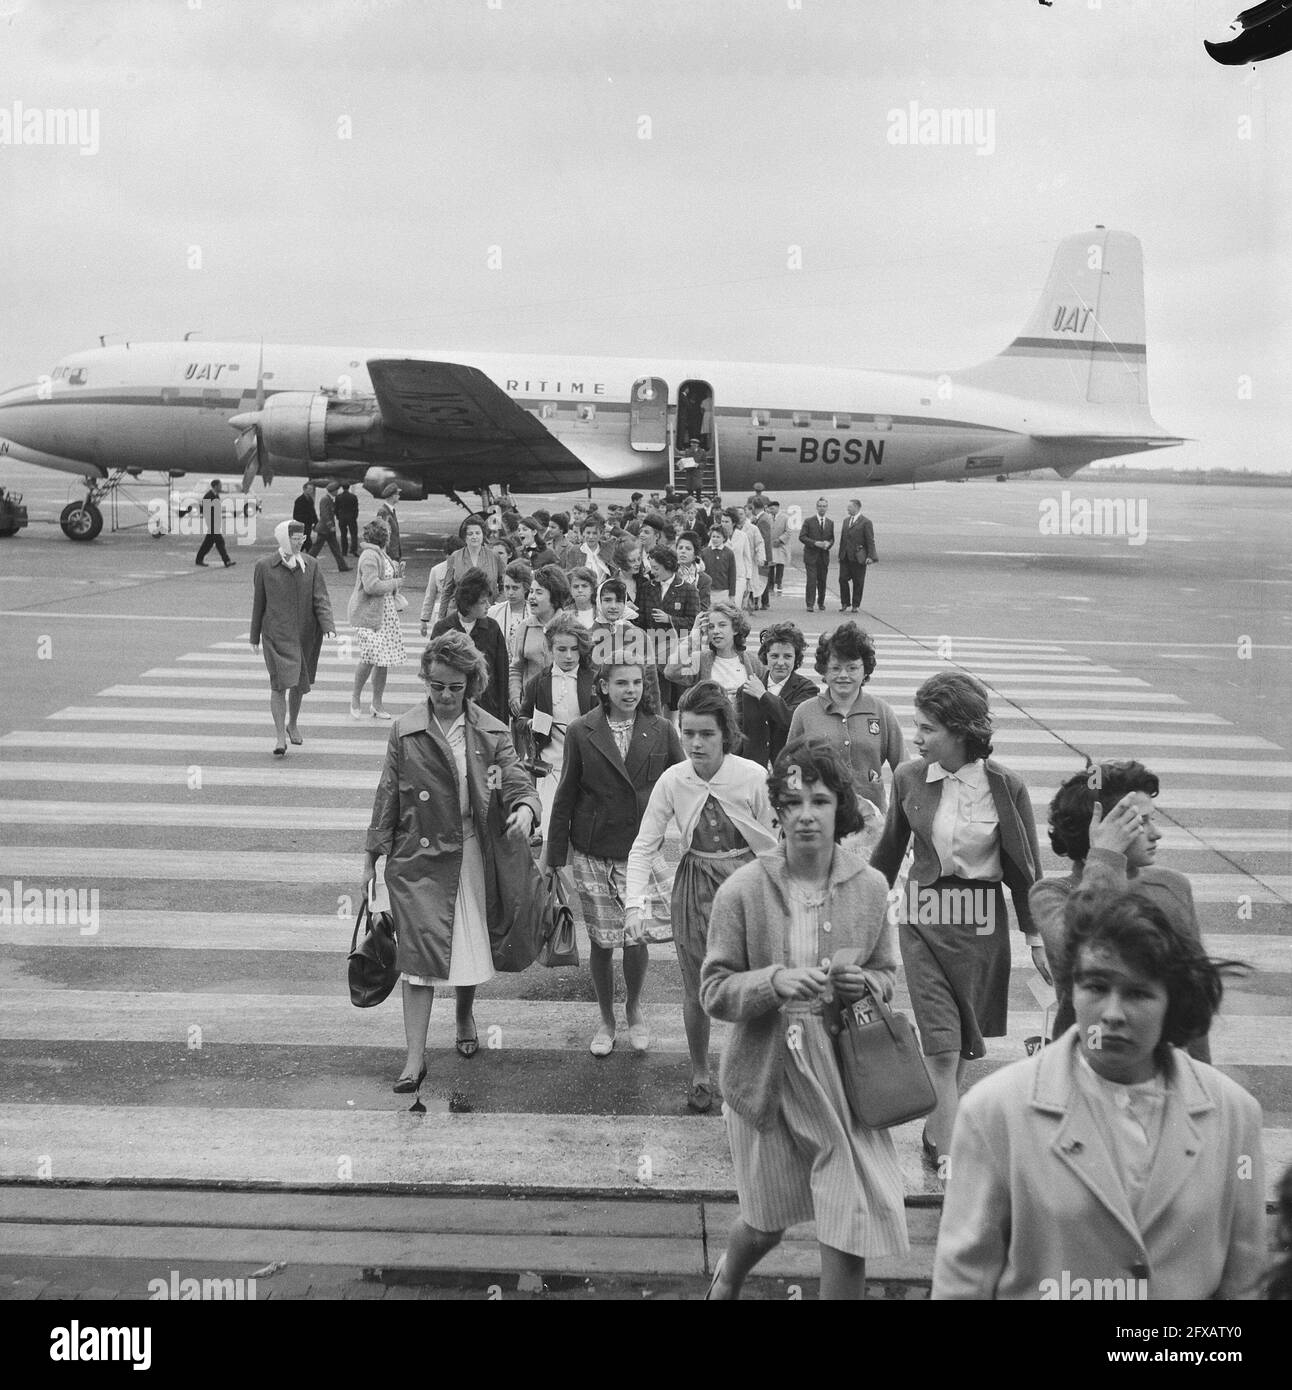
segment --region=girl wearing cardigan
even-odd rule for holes
[[[684,988],[683,1016],[693,1072],[686,1102],[693,1111],[706,1113],[713,1101],[708,1052],[710,1025],[699,998],[701,968],[705,957],[710,912],[717,889],[741,866],[777,843],[764,768],[730,752],[739,738],[733,710],[718,684],[705,680],[685,691],[679,706],[681,741],[687,761],[665,769],[656,783],[629,854],[626,881],[626,941],[640,941],[652,870],[671,822],[680,830],[683,852],[675,877],[671,902],[674,942]]]
[[[937,1168],[949,1152],[964,1061],[985,1056],[984,1038],[1005,1036],[1011,959],[1003,886],[1008,886],[1037,970],[1050,982],[1045,952],[1028,904],[1028,891],[1039,876],[1040,857],[1031,802],[1022,779],[990,758],[992,729],[986,689],[972,677],[955,670],[930,676],[915,693],[915,746],[921,756],[897,767],[885,828],[870,861],[893,885],[912,837],[916,848],[905,895],[899,903],[899,940],[906,978],[926,1060],[938,1101],[922,1136],[926,1159]]]
[[[884,877],[838,843],[863,823],[849,766],[828,742],[803,740],[789,744],[778,758],[769,781],[769,794],[785,835],[783,845],[733,874],[714,899],[701,991],[705,1010],[736,1025],[722,1058],[721,1082],[740,1207],[725,1253],[715,1267],[709,1298],[736,1299],[747,1274],[793,1224],[814,1219],[820,1246],[822,1299],[861,1299],[864,1293],[866,1256],[907,1253],[908,1245],[902,1178],[890,1132],[868,1129],[853,1119],[821,1005],[828,990],[850,1005],[868,992],[888,1000],[893,990],[897,960],[896,931],[888,915]],[[859,948],[859,964],[831,964],[831,955],[842,948]]]
[[[361,703],[364,686],[372,676],[372,698],[370,713],[375,718],[388,720],[392,717],[383,706],[388,668],[406,660],[397,597],[403,585],[403,576],[385,551],[391,533],[383,521],[373,520],[364,527],[355,584],[348,606],[348,617],[358,638],[358,660],[351,694],[350,713],[353,719],[363,718]]]

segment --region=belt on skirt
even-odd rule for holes
[[[694,849],[687,849],[685,853],[696,858],[713,861],[719,861],[733,859],[752,852],[747,848],[718,852],[706,852]]]

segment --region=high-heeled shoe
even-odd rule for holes
[[[424,1062],[416,1079],[402,1074],[392,1086],[392,1091],[397,1094],[407,1094],[415,1092],[419,1089],[427,1074],[427,1067]]]
[[[294,727],[287,727],[287,735],[291,744],[298,746],[303,745],[303,739],[298,730]]]

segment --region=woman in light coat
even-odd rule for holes
[[[821,1298],[862,1299],[866,1257],[908,1252],[902,1176],[890,1132],[868,1129],[853,1117],[821,1003],[828,990],[849,1006],[869,994],[887,1000],[893,992],[897,960],[896,931],[888,919],[886,885],[881,875],[838,843],[861,826],[862,814],[847,764],[824,740],[789,744],[778,759],[767,788],[785,835],[782,845],[737,871],[720,887],[714,900],[701,982],[701,999],[709,1015],[736,1024],[722,1058],[721,1083],[740,1206],[724,1255],[715,1266],[710,1298],[735,1299],[746,1276],[791,1225],[813,1219],[821,1255]],[[845,948],[858,956],[830,960]]]
[[[350,716],[355,719],[363,718],[361,703],[364,687],[371,674],[372,680],[371,716],[378,719],[390,719],[383,702],[389,666],[401,664],[406,658],[397,596],[403,587],[402,566],[397,566],[384,551],[390,534],[384,521],[372,520],[364,527],[355,583],[347,610],[348,619],[356,632],[359,651],[350,704]]]
[[[1182,1050],[1187,1041],[1206,1032],[1221,1000],[1223,962],[1212,962],[1144,895],[1080,891],[1067,904],[1066,939],[1072,958],[1074,1025],[1055,1043],[986,1077],[966,1094],[957,1119],[934,1267],[933,1299],[1022,1300],[1201,1300],[1258,1298],[1267,1256],[1261,1108],[1237,1082]]]
[[[456,1050],[468,1059],[479,1049],[473,1010],[475,989],[494,975],[492,942],[505,928],[506,902],[498,879],[501,850],[487,824],[491,797],[499,797],[508,835],[524,846],[539,820],[539,802],[529,778],[520,765],[507,728],[473,703],[488,679],[486,662],[464,633],[448,631],[432,641],[422,654],[420,672],[428,697],[394,721],[366,839],[363,890],[369,894],[379,858],[386,857],[385,876],[398,943],[397,963],[401,973],[407,1055],[403,1070],[392,1088],[398,1093],[416,1092],[426,1074],[425,1049],[435,983],[456,986]]]

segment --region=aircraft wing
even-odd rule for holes
[[[1113,435],[1109,434],[1033,433],[1030,437],[1037,442],[1091,447],[1114,446],[1124,446],[1128,449],[1140,450],[1176,446],[1193,441],[1185,437],[1174,437],[1163,435]]]
[[[464,446],[487,450],[498,465],[498,480],[524,476],[527,485],[546,481],[558,490],[570,487],[570,470],[585,470],[583,462],[481,371],[461,364],[415,359],[372,359],[366,363],[385,429],[444,444],[460,455]]]

